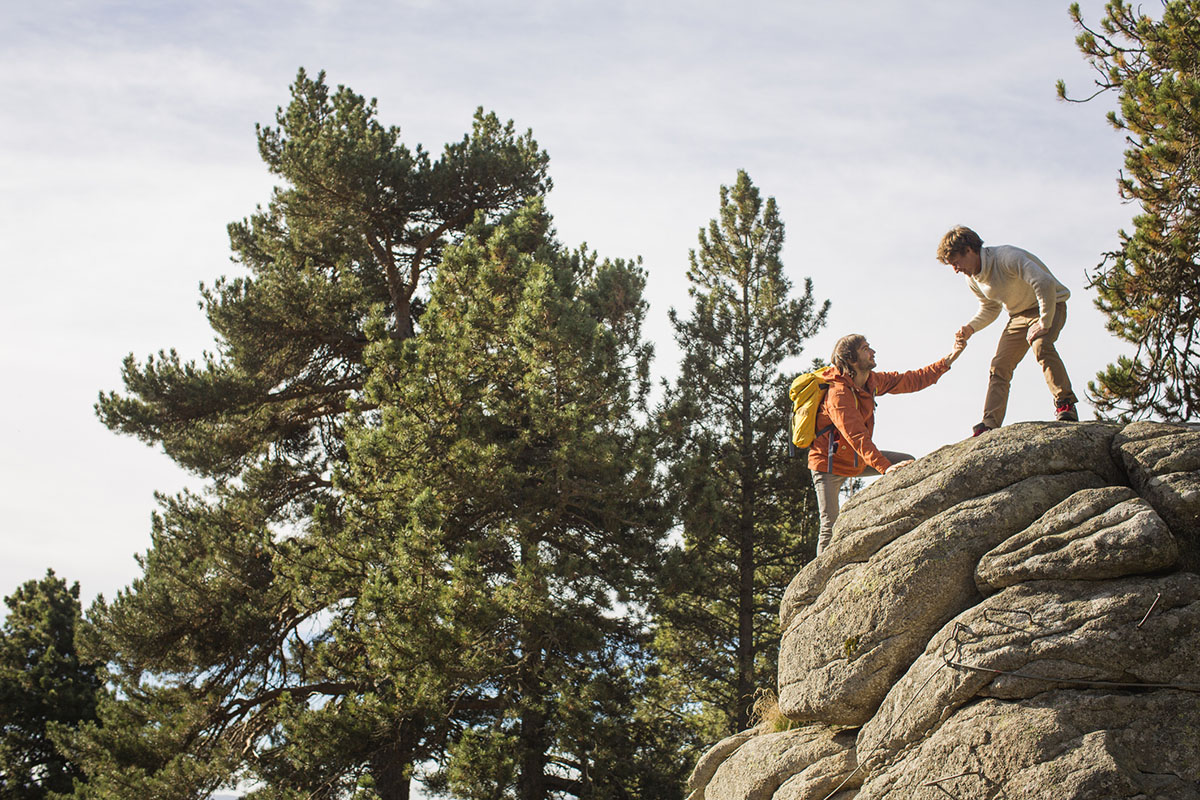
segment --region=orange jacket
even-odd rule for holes
[[[857,477],[870,465],[882,475],[891,464],[873,442],[875,396],[890,393],[905,393],[918,391],[932,385],[950,368],[944,358],[926,367],[902,373],[872,371],[862,389],[856,388],[850,376],[831,366],[822,371],[822,378],[830,382],[816,419],[817,435],[809,449],[808,466],[813,472],[827,472],[846,477]]]

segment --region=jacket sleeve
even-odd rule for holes
[[[826,399],[826,408],[832,422],[845,442],[857,452],[867,464],[883,474],[891,463],[874,444],[868,431],[861,411],[858,407],[853,390],[840,383],[835,383],[830,389]]]
[[[903,372],[874,372],[872,377],[874,382],[873,390],[876,395],[891,393],[909,393],[919,391],[932,385],[951,368],[944,357],[936,362],[920,369]]]

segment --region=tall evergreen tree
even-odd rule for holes
[[[778,634],[777,611],[785,586],[815,550],[816,506],[810,479],[801,459],[784,459],[788,377],[780,371],[785,360],[800,355],[804,342],[824,324],[829,303],[817,305],[809,278],[800,297],[791,297],[780,256],[785,231],[773,198],[763,199],[748,175],[740,170],[733,187],[721,187],[718,217],[699,233],[699,248],[689,253],[689,294],[695,301],[689,318],[683,319],[672,309],[671,318],[683,356],[680,373],[663,413],[671,483],[683,542],[668,565],[670,578],[657,609],[662,626],[657,643],[672,675],[706,711],[712,735],[746,728],[752,696],[766,675],[774,676]]]
[[[366,531],[390,531],[394,576],[382,581],[371,618],[380,629],[365,630],[385,671],[413,662],[406,650],[417,648],[461,689],[447,692],[447,712],[455,716],[453,740],[433,784],[452,795],[466,798],[668,797],[678,789],[678,765],[657,748],[652,721],[636,713],[641,654],[638,620],[614,605],[635,601],[646,582],[664,526],[655,499],[653,452],[643,426],[650,349],[641,339],[643,273],[635,264],[564,251],[552,238],[547,216],[536,201],[499,226],[477,225],[446,257],[433,285],[420,337],[404,343],[381,339],[366,403],[382,410],[381,424],[361,427],[350,440],[351,469],[344,478],[352,519]],[[416,607],[421,625],[409,622]]]
[[[69,586],[51,570],[41,581],[28,581],[4,601],[9,610],[0,633],[0,795],[7,800],[36,800],[71,791],[74,780],[84,778],[81,770],[58,746],[52,733],[55,725],[69,729],[95,717],[96,703],[101,684],[96,665],[79,659],[74,639],[81,616],[78,583]]]
[[[399,143],[399,129],[379,124],[375,104],[341,86],[334,92],[301,70],[275,126],[258,129],[259,153],[280,182],[267,207],[229,228],[234,257],[247,274],[202,289],[203,304],[219,346],[199,362],[184,362],[173,350],[124,367],[125,392],[101,395],[97,413],[108,427],[162,446],[174,460],[210,481],[206,492],[163,499],[139,578],[111,603],[100,602],[90,611],[97,630],[90,650],[108,663],[122,700],[101,703],[101,724],[83,728],[70,744],[89,769],[88,798],[202,797],[235,778],[265,779],[262,797],[337,797],[357,789],[387,800],[408,797],[413,763],[440,751],[444,727],[428,709],[440,709],[440,684],[421,690],[418,667],[391,676],[376,670],[360,630],[382,570],[373,559],[386,558],[384,531],[346,530],[341,493],[332,478],[346,460],[345,428],[381,413],[364,400],[368,322],[381,325],[386,337],[399,342],[419,332],[423,289],[447,248],[477,219],[497,219],[547,190],[546,158],[532,139],[480,110],[464,139],[446,146],[438,159]]]
[[[172,349],[140,364],[130,354],[122,371],[126,392],[101,395],[97,413],[108,427],[163,447],[180,464],[216,481],[237,479],[250,485],[272,510],[289,509],[302,519],[316,502],[328,499],[330,465],[339,461],[346,401],[363,387],[364,322],[380,304],[395,338],[413,335],[422,304],[418,291],[438,263],[441,249],[456,238],[479,212],[495,217],[548,190],[547,158],[528,133],[521,137],[491,114],[477,111],[471,132],[433,161],[419,145],[414,152],[399,141],[400,129],[378,123],[376,104],[342,86],[331,95],[322,74],[312,81],[302,69],[291,89],[291,103],[277,112],[278,127],[257,128],[259,151],[270,172],[282,179],[266,209],[228,227],[234,258],[249,274],[202,288],[203,307],[218,340],[219,352],[185,364]]]
[[[1156,20],[1134,5],[1117,0],[1108,3],[1097,30],[1084,25],[1078,4],[1071,4],[1070,14],[1082,31],[1076,43],[1097,72],[1099,92],[1116,91],[1121,111],[1108,113],[1110,124],[1126,133],[1125,169],[1118,182],[1122,198],[1139,202],[1142,211],[1133,220],[1134,232],[1119,231],[1120,248],[1107,254],[1090,278],[1098,293],[1097,306],[1108,315],[1107,329],[1137,347],[1133,357],[1123,356],[1100,372],[1088,388],[1096,409],[1125,419],[1152,414],[1166,419],[1187,420],[1200,416],[1200,2],[1189,0],[1164,1],[1161,19]],[[1066,87],[1059,81],[1059,96],[1066,98]]]

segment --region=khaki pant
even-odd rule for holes
[[[1012,375],[1016,366],[1031,347],[1026,340],[1027,331],[1039,318],[1039,309],[1035,307],[1011,315],[998,343],[996,353],[991,363],[989,382],[984,404],[982,423],[991,429],[1002,425],[1006,411]],[[1066,321],[1067,312],[1065,301],[1056,305],[1053,323],[1049,331],[1033,341],[1032,348],[1036,359],[1042,368],[1044,377],[1057,406],[1077,402],[1066,369],[1055,347],[1055,343]]]

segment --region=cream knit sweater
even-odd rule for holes
[[[1069,298],[1071,292],[1056,279],[1043,262],[1034,255],[1018,247],[1003,245],[981,248],[981,269],[979,275],[966,277],[968,285],[980,302],[979,311],[968,324],[977,332],[988,325],[998,317],[1002,306],[1010,316],[1037,306],[1042,327],[1049,330],[1054,318],[1056,304]]]

